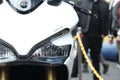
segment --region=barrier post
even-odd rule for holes
[[[82,53],[80,49],[80,47],[78,41],[77,42],[77,48],[78,60],[78,80],[82,80]],[[81,27],[77,27],[77,33],[75,34],[80,35],[81,33]]]

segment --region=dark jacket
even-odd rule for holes
[[[108,18],[109,8],[109,4],[103,0],[99,0],[100,11],[101,15],[100,14],[101,20],[101,34],[106,35],[108,34],[108,29],[109,29],[107,25]],[[78,26],[82,27],[82,32],[84,33],[88,32],[90,21],[91,16],[90,15],[82,14],[84,13],[80,13],[78,14],[79,18],[79,22]],[[92,0],[81,0],[77,2],[76,5],[77,6],[79,6],[81,8],[92,10],[93,2]]]

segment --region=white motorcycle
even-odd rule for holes
[[[39,79],[46,80],[72,80],[74,76],[71,75],[76,71],[73,70],[74,66],[75,59],[77,55],[77,42],[73,40],[72,31],[77,25],[77,24],[79,20],[78,16],[73,6],[63,1],[59,0],[49,0],[45,1],[41,0],[8,0],[4,1],[0,0],[0,52],[0,80],[41,80]]]

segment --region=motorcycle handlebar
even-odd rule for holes
[[[92,11],[91,11],[88,9],[81,8],[75,5],[74,4],[74,9],[78,12],[80,12],[88,15],[92,15]]]
[[[84,13],[84,14],[96,17],[97,19],[98,17],[96,14],[92,13],[92,11],[88,9],[81,8],[75,5],[74,4],[74,9],[78,12]]]
[[[75,4],[73,1],[69,1],[69,5],[70,3],[76,11],[79,12],[83,13],[87,15],[94,16],[97,18],[99,17],[95,14],[93,13],[92,12],[92,11],[88,9],[82,8],[76,5]]]

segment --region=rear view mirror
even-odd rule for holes
[[[4,3],[3,2],[3,0],[0,0],[0,4]]]

